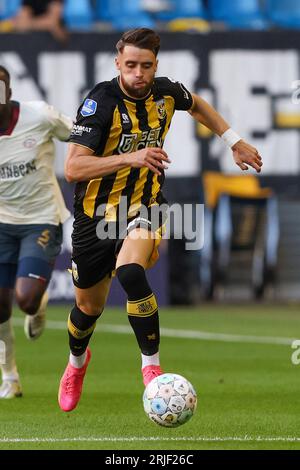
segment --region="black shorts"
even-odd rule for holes
[[[155,234],[155,244],[153,253],[149,263],[149,267],[153,266],[158,258],[158,253],[157,248],[161,240],[163,228],[167,218],[167,212],[165,204],[162,210],[158,205],[148,207],[148,212],[147,216],[139,214],[137,216],[122,222],[105,222],[104,219],[92,219],[84,214],[75,214],[72,237],[72,244],[73,248],[72,257],[72,272],[73,282],[76,287],[83,289],[91,287],[112,273],[115,269],[116,259],[125,238],[129,232],[135,228],[145,228]]]

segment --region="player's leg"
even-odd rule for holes
[[[12,324],[12,318],[13,288],[5,287],[0,287],[0,339],[4,344],[5,349],[4,360],[1,365],[0,363],[2,375],[2,383],[0,387],[0,399],[18,397],[22,396],[20,381],[15,358],[15,339]],[[7,286],[7,280],[13,279],[15,272],[15,265],[6,265],[0,264],[0,285],[3,284],[4,277],[5,275],[5,283]]]
[[[137,339],[142,355],[142,369],[145,386],[156,376],[162,373],[159,360],[159,344],[160,338],[158,308],[156,299],[148,282],[146,277],[145,270],[148,266],[155,247],[155,239],[153,239],[153,233],[143,228],[136,228],[129,233],[123,243],[117,259],[116,272],[118,278],[128,297],[127,307],[128,317]]]
[[[103,312],[107,297],[110,289],[111,281],[110,275],[106,275],[105,278],[91,287],[86,289],[81,289],[75,286],[75,296],[76,302],[69,316],[68,323],[68,328],[70,352],[70,363],[75,367],[80,367],[85,363],[86,350],[96,325],[97,320]]]
[[[84,377],[91,355],[90,349],[88,347],[89,342],[95,328],[97,319],[99,318],[104,308],[111,284],[111,279],[110,275],[106,275],[102,280],[98,282],[90,288],[82,289],[75,286],[75,292],[76,302],[69,316],[68,323],[68,328],[70,352],[69,362],[60,383],[58,398],[60,408],[64,411],[71,411],[76,407],[80,399]],[[73,280],[74,278],[74,270],[73,272]]]
[[[26,314],[24,325],[24,331],[27,338],[31,340],[37,339],[42,333],[44,329],[46,320],[46,309],[48,301],[47,285],[49,280],[40,280],[23,277],[18,277],[16,283],[16,300],[20,309]],[[32,264],[35,265],[35,260],[32,258]]]
[[[24,325],[24,331],[27,338],[33,340],[38,338],[42,333],[44,329],[46,320],[46,309],[48,301],[48,294],[46,290],[51,277],[56,256],[60,253],[62,238],[62,230],[61,225],[56,226],[47,224],[43,225],[33,225],[21,226],[21,242],[18,266],[16,286],[16,300],[20,308],[26,315]]]
[[[2,376],[2,384],[0,388],[0,398],[12,398],[16,396],[21,396],[21,387],[15,357],[15,341],[12,323],[12,313],[13,295],[16,276],[19,247],[19,241],[16,235],[16,226],[7,224],[0,223],[0,340],[4,342],[5,346],[5,352],[4,363],[0,364]]]

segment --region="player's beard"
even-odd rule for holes
[[[121,81],[122,85],[122,86],[128,95],[134,98],[140,99],[146,97],[149,93],[152,87],[153,81],[151,81],[148,85],[147,83],[144,87],[138,88],[133,87],[135,86],[131,86],[123,80]]]

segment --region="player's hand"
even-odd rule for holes
[[[168,156],[166,152],[162,149],[158,147],[147,147],[147,148],[128,154],[128,161],[130,166],[134,168],[139,168],[146,167],[150,169],[154,173],[158,175],[162,175],[160,169],[168,169],[167,163],[172,163]]]
[[[237,165],[243,170],[248,170],[248,165],[255,169],[257,173],[259,173],[263,164],[262,159],[257,150],[257,149],[252,146],[246,142],[242,140],[240,140],[232,147],[233,157]]]

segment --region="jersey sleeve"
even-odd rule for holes
[[[47,113],[48,119],[51,123],[52,131],[53,136],[62,141],[66,141],[69,139],[71,131],[73,126],[73,122],[71,118],[61,113],[52,106],[47,105]]]
[[[108,106],[104,101],[104,97],[99,96],[99,94],[91,92],[79,107],[76,119],[71,133],[70,142],[87,147],[95,151],[99,148],[104,131],[107,126],[108,118]]]
[[[171,96],[174,98],[175,102],[175,109],[178,110],[183,110],[187,111],[191,108],[193,103],[193,99],[191,94],[185,87],[182,83],[169,78],[167,78],[168,83],[168,87],[170,91]]]

